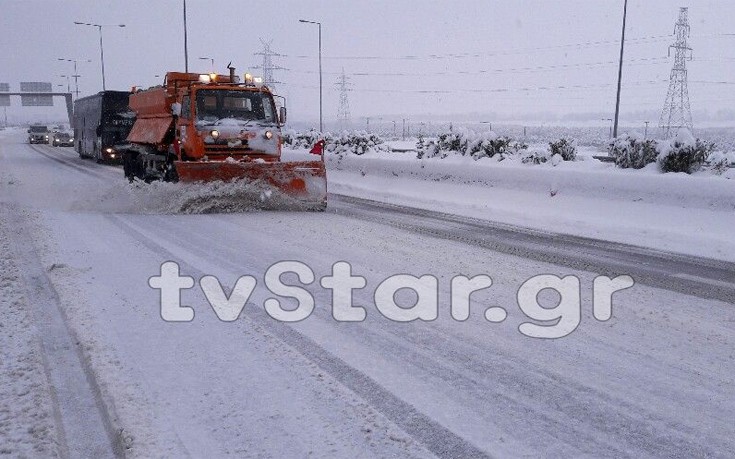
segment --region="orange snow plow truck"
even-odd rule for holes
[[[162,86],[134,92],[129,97],[129,105],[138,117],[121,149],[125,176],[129,179],[198,182],[241,180],[244,185],[254,184],[277,190],[290,197],[320,209],[326,208],[326,172],[323,157],[313,161],[281,162],[282,127],[286,117],[285,106],[277,111],[273,95],[268,88],[246,74],[242,84],[231,67],[229,75],[168,72]]]

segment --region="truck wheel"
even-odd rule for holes
[[[178,182],[179,179],[178,174],[175,167],[173,163],[168,163],[170,164],[166,165],[165,171],[163,177],[163,181],[168,182]]]
[[[136,171],[137,155],[127,152],[122,152],[123,160],[123,164],[124,176],[132,183],[136,176]]]

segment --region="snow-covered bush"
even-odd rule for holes
[[[539,149],[534,149],[521,154],[521,162],[525,164],[534,164],[536,165],[546,163],[551,157],[548,151],[543,150]]]
[[[640,169],[651,163],[655,162],[658,155],[657,144],[655,140],[649,139],[642,139],[638,136],[626,134],[613,140],[609,145],[609,153],[615,160],[616,166],[622,168],[629,168]]]
[[[369,152],[390,152],[391,150],[389,146],[385,144],[381,138],[375,134],[363,132],[347,133],[346,132],[338,137],[328,138],[325,139],[326,143],[325,149],[327,153],[339,154],[343,155],[348,154],[362,155]]]
[[[572,140],[565,138],[560,138],[559,140],[549,143],[549,150],[552,157],[557,154],[565,161],[574,161],[577,155],[576,142]]]
[[[662,142],[659,143],[659,154],[657,160],[661,171],[666,172],[684,172],[689,174],[698,170],[707,160],[709,156],[714,149],[714,144],[697,139],[692,136],[691,132],[685,129],[681,129],[675,138],[666,143]]]
[[[293,148],[311,149],[318,140],[325,139],[325,152],[336,154],[352,154],[361,155],[371,151],[390,151],[390,149],[378,135],[361,132],[344,132],[338,135],[327,133],[322,134],[316,131],[312,130],[311,131],[298,133],[294,131],[288,131],[283,133],[283,143]]]
[[[715,174],[720,175],[726,172],[731,167],[735,166],[735,153],[728,154],[721,152],[714,152],[709,156],[708,161],[708,166]]]
[[[484,157],[492,157],[499,155],[501,160],[509,156],[516,154],[522,150],[526,150],[528,145],[505,136],[498,136],[491,132],[489,135],[483,136],[469,143],[469,153],[475,160]]]
[[[330,133],[325,136],[318,132],[319,131],[312,130],[305,132],[298,132],[291,130],[283,132],[282,140],[284,144],[289,146],[292,148],[310,148],[322,137],[330,136]]]
[[[422,137],[417,144],[418,158],[429,157],[437,157],[444,158],[451,154],[457,154],[463,156],[469,156],[476,160],[485,157],[491,158],[498,155],[501,160],[508,156],[513,155],[527,148],[526,144],[504,136],[499,136],[493,132],[478,134],[468,130],[458,130],[460,131],[440,134],[436,140],[427,142]]]

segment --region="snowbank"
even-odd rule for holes
[[[529,165],[516,161],[499,161],[494,158],[475,159],[456,155],[441,159],[416,159],[413,155],[381,153],[359,156],[327,157],[329,189],[333,192],[448,212],[549,231],[603,239],[696,255],[735,261],[735,239],[731,236],[735,223],[735,180],[735,170],[731,169],[719,176],[703,172],[690,175],[680,173],[660,174],[655,165],[638,170],[616,168],[614,164],[599,162],[581,154],[578,161]],[[304,159],[305,151],[291,150],[283,154],[289,160]]]

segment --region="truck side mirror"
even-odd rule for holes
[[[285,124],[287,119],[287,112],[286,107],[280,107],[279,114],[279,120],[280,124]]]
[[[171,104],[171,111],[173,116],[180,116],[182,111],[182,106],[180,103],[176,102]]]

